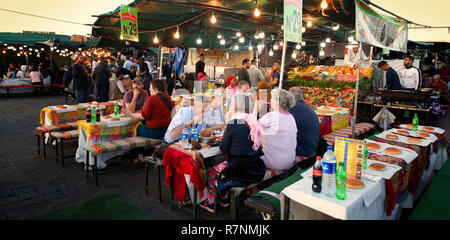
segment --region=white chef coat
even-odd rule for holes
[[[415,67],[412,67],[408,68],[404,67],[398,71],[401,85],[404,89],[406,88],[418,90],[420,87],[422,80],[422,78],[421,73],[419,69]]]
[[[353,50],[354,49],[348,49],[348,53],[345,55],[344,60],[344,65],[347,66],[353,67],[355,65],[359,65],[360,63],[360,59],[358,59],[358,52],[355,54]],[[367,61],[370,59],[364,53],[364,51],[362,51],[361,54],[361,59],[365,61]]]

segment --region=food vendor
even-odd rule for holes
[[[389,89],[390,90],[402,90],[402,87],[400,83],[399,77],[396,71],[391,67],[390,67],[386,61],[380,61],[378,65],[378,66],[382,71],[386,71],[386,84],[385,88]]]
[[[359,65],[360,63],[360,59],[358,59],[358,54],[359,56],[358,49],[358,45],[351,45],[346,48],[346,53],[344,59],[344,65],[346,66],[355,67]],[[361,59],[365,61],[368,61],[369,59],[370,58],[366,56],[363,50],[361,52]]]
[[[414,58],[410,56],[407,56],[404,60],[404,68],[399,71],[400,82],[404,90],[409,90],[416,91],[420,88],[422,80],[422,76],[421,71],[417,68],[413,66]]]

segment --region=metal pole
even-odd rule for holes
[[[160,56],[159,63],[159,79],[163,78],[162,77],[162,66],[163,56],[163,52],[162,45],[159,45],[159,52]]]
[[[287,43],[286,41],[283,41],[283,47],[282,58],[280,74],[279,84],[279,88],[282,89],[282,83],[284,73],[285,57],[286,53]]]
[[[359,82],[360,78],[361,60],[362,43],[360,41],[359,46],[358,56],[359,62],[358,67],[358,71],[356,84],[355,97],[354,110],[352,118],[352,137],[354,140],[355,136],[355,130],[356,120],[358,101]]]

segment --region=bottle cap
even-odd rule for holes
[[[332,151],[333,150],[333,146],[327,146],[327,150]]]
[[[322,157],[318,156],[317,155],[316,160],[321,160],[321,158]]]

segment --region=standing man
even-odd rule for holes
[[[270,86],[273,87],[277,87],[279,86],[280,72],[281,67],[280,62],[276,61],[277,62],[274,62],[273,70],[272,79],[270,83]]]
[[[127,57],[127,61],[124,63],[123,68],[127,69],[127,70],[131,71],[131,66],[135,65],[134,64],[133,61],[133,57]]]
[[[252,60],[251,61],[251,65],[248,71],[249,72],[251,87],[252,85],[252,89],[257,89],[258,87],[259,82],[265,80],[263,75],[260,69],[259,70],[256,66],[257,61],[254,59]]]
[[[204,54],[200,54],[199,58],[200,58],[198,62],[196,64],[196,72],[195,77],[197,78],[199,73],[203,73],[206,77],[206,74],[204,70],[205,68],[205,64],[204,62],[205,56]]]
[[[108,69],[107,62],[103,57],[100,57],[100,62],[94,70],[93,77],[96,81],[96,85],[98,96],[100,102],[105,102],[109,100],[109,78],[111,77],[111,73]]]
[[[251,88],[250,78],[248,69],[250,68],[250,63],[249,59],[244,59],[242,63],[242,67],[243,66],[239,71],[237,75],[238,79],[239,82],[243,81],[247,81]]]
[[[144,86],[143,87],[144,90],[149,94],[150,83],[152,79],[152,77],[150,73],[150,71],[146,62],[141,59],[137,58],[137,63],[139,66],[138,70],[139,74],[139,75],[143,81]]]
[[[75,65],[73,67],[73,87],[75,91],[76,99],[76,104],[88,102],[88,93],[89,85],[88,70],[85,64],[84,63],[86,59],[84,56],[79,56],[77,61]]]
[[[346,53],[344,59],[344,65],[346,66],[355,67],[359,65],[360,63],[360,59],[358,59],[359,52],[358,51],[359,48],[358,45],[354,45],[351,50],[347,49],[346,48]],[[369,57],[367,57],[362,49],[361,50],[361,59],[365,61],[369,61]]]
[[[393,68],[388,65],[386,61],[380,61],[378,65],[378,66],[382,71],[386,71],[386,83],[385,88],[391,90],[402,90],[402,86],[401,86],[399,77],[397,73]]]
[[[399,72],[400,82],[404,90],[411,90],[415,91],[419,90],[420,87],[422,82],[422,75],[420,70],[412,65],[414,61],[414,57],[408,56],[404,59],[404,66],[405,68],[400,70]]]

